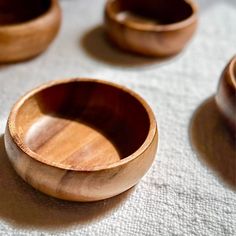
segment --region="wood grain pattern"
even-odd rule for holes
[[[134,186],[146,172],[152,164],[156,153],[158,134],[154,114],[144,100],[131,91],[120,86],[107,82],[88,79],[69,79],[71,80],[58,81],[42,86],[30,92],[20,99],[13,108],[8,121],[5,134],[5,144],[9,158],[17,172],[23,179],[37,189],[47,194],[63,199],[77,201],[94,201],[112,197]]]
[[[109,0],[106,5],[105,10],[105,19],[106,31],[113,42],[122,49],[148,56],[169,56],[178,53],[183,49],[192,37],[197,27],[197,14],[198,10],[194,0]]]
[[[20,1],[14,0],[0,0],[0,63],[6,63],[19,61],[29,59],[36,56],[44,51],[54,39],[59,30],[61,22],[61,11],[59,5],[58,0],[34,0],[36,1],[24,0]]]
[[[226,66],[221,76],[216,96],[216,102],[218,106],[218,107],[222,114],[226,119],[227,122],[234,133],[236,134],[236,55],[235,55]]]

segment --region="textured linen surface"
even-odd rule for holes
[[[200,19],[198,31],[189,46],[180,54],[173,58],[162,60],[155,60],[129,55],[112,48],[104,40],[101,27],[103,16],[104,0],[62,0],[63,22],[61,30],[57,38],[47,52],[31,61],[9,65],[0,65],[0,133],[4,134],[6,120],[11,107],[17,99],[27,91],[42,83],[56,79],[74,77],[91,77],[112,81],[132,89],[144,97],[153,109],[157,119],[160,132],[160,139],[157,157],[150,170],[135,188],[115,198],[91,204],[71,203],[60,201],[46,196],[34,190],[26,184],[15,174],[6,158],[3,142],[3,136],[0,137],[0,235],[134,235],[236,235],[236,194],[232,187],[226,183],[219,172],[201,160],[191,146],[189,131],[190,121],[195,111],[204,101],[215,93],[220,73],[227,62],[236,51],[236,0],[200,0]]]

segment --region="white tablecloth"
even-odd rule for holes
[[[0,140],[0,235],[147,235],[236,235],[236,194],[234,189],[236,185],[235,153],[230,148],[230,138],[222,126],[220,127],[213,100],[202,105],[203,101],[215,93],[220,73],[227,62],[236,51],[236,0],[204,0],[200,2],[201,9],[199,29],[193,40],[183,53],[167,60],[154,60],[128,55],[110,47],[104,40],[101,28],[103,13],[104,0],[62,0],[63,16],[63,24],[59,36],[47,52],[31,61],[10,65],[0,66],[0,133],[4,133],[5,123],[11,107],[18,97],[38,85],[51,80],[70,77],[92,77],[112,81],[126,86],[137,92],[146,99],[155,112],[160,130],[159,148],[155,162],[147,174],[135,188],[115,198],[91,204],[69,203],[50,198],[34,190],[22,181],[15,173],[7,160],[3,143],[3,135]],[[190,136],[195,137],[195,150],[191,145]],[[200,111],[194,112],[200,105]],[[204,155],[199,156],[196,150]]]

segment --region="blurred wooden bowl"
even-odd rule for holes
[[[197,27],[197,15],[198,9],[194,1],[195,0],[108,0],[105,7],[105,24],[107,33],[113,42],[119,47],[125,50],[149,56],[168,56],[179,53],[186,45],[192,37]]]
[[[216,95],[216,102],[220,111],[225,118],[228,124],[234,133],[236,134],[236,55],[235,55],[226,66],[223,72],[222,73],[219,83],[218,89]]]
[[[90,79],[70,79],[50,83],[35,89],[23,96],[14,106],[10,114],[5,134],[5,145],[8,156],[17,173],[27,182],[35,188],[49,195],[62,199],[74,201],[94,201],[109,198],[119,194],[134,186],[149,169],[155,157],[158,138],[158,133],[155,118],[151,109],[143,99],[131,90],[108,82]]]
[[[59,30],[61,22],[61,11],[57,0],[18,0],[0,0],[0,63],[6,63],[15,62],[32,58],[43,52],[53,40],[57,34]]]

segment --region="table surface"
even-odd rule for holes
[[[160,60],[144,58],[127,54],[111,47],[104,39],[102,27],[104,0],[62,0],[63,24],[59,35],[48,51],[31,61],[9,65],[0,66],[0,197],[0,235],[166,235],[236,235],[236,195],[235,191],[236,181],[236,161],[235,144],[222,123],[215,106],[213,96],[216,90],[219,77],[225,65],[236,51],[236,0],[199,0],[201,13],[198,31],[189,46],[180,54],[175,57]],[[140,94],[152,107],[156,116],[160,132],[159,147],[155,162],[149,171],[136,187],[125,193],[108,200],[88,204],[64,202],[46,196],[34,190],[20,179],[15,173],[8,161],[4,150],[3,137],[7,117],[14,102],[27,91],[47,81],[72,77],[88,77],[108,80],[124,85]]]

